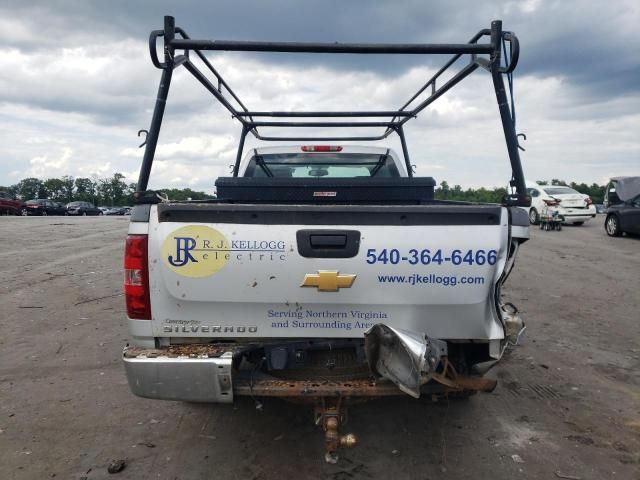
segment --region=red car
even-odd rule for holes
[[[26,215],[27,211],[24,202],[15,198],[6,191],[0,191],[0,214]]]

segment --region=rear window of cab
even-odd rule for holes
[[[385,153],[381,154],[365,153],[278,153],[276,154],[257,154],[252,157],[247,166],[245,173],[245,177],[314,178],[343,178],[366,177],[399,177],[400,174],[391,155]]]

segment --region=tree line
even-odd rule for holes
[[[51,178],[44,180],[32,177],[24,179],[14,185],[0,188],[12,195],[23,200],[46,198],[62,203],[67,203],[73,201],[85,201],[90,202],[97,206],[120,206],[133,204],[133,195],[136,190],[136,183],[125,183],[125,176],[120,173],[115,173],[112,177],[104,178],[89,178],[66,176],[59,178]],[[502,187],[472,189],[464,189],[459,185],[450,186],[447,181],[442,181],[435,191],[435,199],[489,203],[501,203],[503,198],[507,193],[507,189]],[[590,185],[584,183],[566,182],[557,178],[550,181],[536,181],[538,185],[554,185],[568,186],[591,197],[594,203],[602,203],[604,198],[606,186],[594,183]],[[201,191],[195,191],[188,188],[178,189],[177,188],[156,190],[172,200],[201,200],[213,198],[213,196]]]
[[[4,191],[15,197],[25,201],[33,199],[48,199],[65,204],[74,201],[84,201],[92,203],[97,206],[124,206],[133,204],[133,195],[136,190],[136,183],[125,183],[125,175],[116,172],[112,177],[104,178],[86,178],[80,177],[76,178],[67,175],[60,178],[49,178],[45,180],[33,177],[23,179],[15,185],[4,187],[0,186],[0,190]],[[188,188],[180,189],[173,188],[156,190],[172,200],[185,200],[189,199],[201,200],[213,197],[203,192],[194,191]]]

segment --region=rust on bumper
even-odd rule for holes
[[[249,370],[234,370],[230,371],[234,395],[273,397],[368,397],[401,396],[405,394],[390,380],[383,378],[362,377],[343,379],[322,378],[318,372],[310,371],[307,378],[299,379],[284,379],[262,374],[255,375]],[[236,344],[181,344],[159,349],[149,349],[133,347],[126,347],[123,353],[124,360],[147,359],[169,359],[173,360],[188,359],[214,359],[234,354],[247,347]],[[432,381],[421,387],[421,394],[434,395],[465,391],[477,391],[490,392],[496,387],[496,380],[457,374],[446,361],[444,373],[433,374]]]
[[[160,349],[154,349],[134,347],[129,347],[125,348],[124,353],[125,358],[135,358],[139,357],[154,358],[162,357],[173,358],[217,358],[221,356],[226,352],[232,350],[233,345],[221,344],[176,344]]]
[[[234,376],[234,394],[242,396],[285,397],[367,397],[402,396],[406,395],[393,382],[386,380],[356,379],[345,381],[286,380],[260,377],[252,379],[241,376]],[[447,384],[437,383],[440,378],[434,378],[435,382],[424,385],[421,390],[423,394],[434,395],[459,392],[467,390],[489,392],[495,388],[497,381],[490,379],[457,375],[455,380],[447,380]]]
[[[324,381],[312,380],[285,380],[268,377],[255,379],[236,377],[234,381],[234,394],[239,395],[246,395],[270,397],[370,397],[405,395],[391,382],[382,382],[365,379],[355,379],[347,381],[334,381],[328,380]]]

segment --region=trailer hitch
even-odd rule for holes
[[[340,435],[339,430],[340,425],[346,423],[347,415],[347,409],[343,406],[341,397],[335,398],[323,398],[319,399],[318,403],[315,408],[315,423],[323,428],[325,435],[325,460],[327,463],[336,464],[339,458],[337,451],[339,447],[354,447],[357,443],[357,439],[355,435],[351,433]]]

